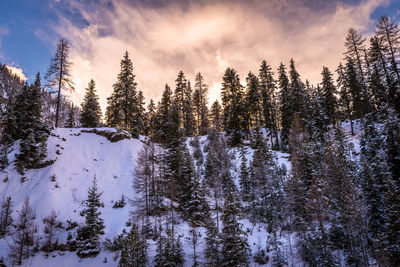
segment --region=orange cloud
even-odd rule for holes
[[[157,8],[143,5],[134,5],[121,1],[113,3],[113,8],[99,7],[90,9],[75,2],[73,8],[79,10],[84,19],[89,22],[89,26],[82,29],[74,24],[66,16],[60,16],[60,24],[55,28],[58,32],[68,38],[72,44],[73,73],[77,90],[71,97],[73,101],[80,103],[84,93],[84,89],[91,78],[95,79],[103,111],[106,106],[106,98],[112,93],[112,85],[116,80],[122,55],[127,50],[132,58],[139,89],[143,91],[147,99],[159,99],[165,83],[174,86],[174,81],[180,69],[192,80],[197,72],[201,72],[210,87],[209,97],[211,102],[219,97],[219,91],[223,73],[227,66],[237,69],[243,81],[249,70],[257,73],[262,60],[266,59],[275,70],[281,61],[287,63],[292,56],[295,60],[299,71],[303,79],[307,78],[314,83],[319,82],[322,66],[328,66],[332,71],[336,68],[343,56],[345,36],[349,27],[353,27],[364,33],[372,32],[374,24],[370,19],[371,13],[379,6],[385,4],[388,0],[365,0],[356,5],[336,4],[330,10],[311,8],[296,0],[277,1],[256,1],[251,4],[236,2],[191,2],[183,7],[177,4],[167,4]]]

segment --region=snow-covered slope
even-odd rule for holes
[[[104,137],[91,133],[81,133],[81,129],[57,129],[48,141],[48,159],[56,159],[53,164],[44,168],[31,170],[22,175],[17,172],[12,164],[0,173],[0,200],[10,195],[14,203],[14,212],[20,209],[26,197],[29,197],[30,203],[36,213],[40,232],[42,232],[41,219],[48,215],[50,210],[54,209],[62,221],[70,220],[80,222],[84,219],[78,214],[82,209],[81,204],[87,197],[87,190],[91,184],[94,176],[96,175],[98,186],[103,193],[101,198],[105,205],[101,212],[105,222],[105,236],[111,237],[121,232],[129,216],[129,207],[122,209],[112,209],[113,203],[121,198],[122,194],[129,197],[135,197],[132,188],[132,177],[138,151],[142,148],[142,142],[137,139],[127,139],[112,143]],[[0,256],[6,257],[8,252],[8,244],[3,238],[0,242]],[[13,159],[15,152],[10,154],[10,163]],[[19,147],[16,143],[15,148]]]
[[[126,139],[112,143],[106,138],[93,133],[84,133],[79,129],[59,129],[54,131],[48,142],[48,160],[56,159],[53,164],[41,169],[28,170],[24,175],[19,174],[12,163],[0,175],[0,200],[10,195],[14,201],[13,216],[15,218],[26,197],[30,198],[30,203],[37,215],[36,221],[40,235],[43,235],[42,219],[49,214],[51,209],[55,210],[60,220],[64,222],[70,220],[80,223],[84,220],[79,214],[82,209],[82,201],[87,198],[87,190],[91,184],[94,176],[96,176],[99,189],[103,192],[101,198],[105,206],[101,210],[105,225],[105,235],[101,238],[112,238],[121,232],[124,228],[128,229],[126,223],[130,217],[130,212],[135,208],[128,204],[122,209],[113,209],[114,202],[119,200],[122,194],[131,199],[138,197],[132,187],[133,174],[136,164],[136,158],[143,145],[142,141],[135,139]],[[115,254],[103,251],[95,258],[79,259],[74,252],[54,252],[46,259],[44,253],[38,253],[22,263],[26,266],[117,266],[118,262],[113,260]],[[247,220],[242,220],[243,227],[248,233],[248,239],[253,255],[257,250],[258,244],[264,244],[268,236],[263,227],[254,226]],[[185,222],[177,226],[177,231],[182,237],[182,241],[185,253],[185,266],[191,266],[192,250],[187,239],[190,235],[189,228]],[[343,127],[350,142],[354,144],[355,155],[359,151],[360,125],[355,124],[356,136],[350,136],[350,123],[344,122]],[[239,148],[232,148],[230,152],[233,166],[232,173],[238,186],[238,176],[240,169]],[[282,232],[281,239],[285,254],[288,255],[295,242],[295,236]],[[278,165],[284,164],[290,172],[289,154],[274,151]],[[0,257],[7,258],[11,237],[7,239],[0,239]],[[150,267],[156,250],[154,241],[150,241],[149,253]],[[14,159],[19,144],[15,144],[13,151],[8,157],[11,163]],[[65,242],[67,233],[62,230],[57,236],[61,242]],[[253,153],[252,149],[248,148],[247,158],[250,162]],[[201,256],[204,244],[201,240],[198,250]],[[206,137],[201,137],[200,141],[202,148],[206,142]],[[295,255],[290,261],[299,262],[299,257]],[[204,229],[200,229],[201,235],[205,236]],[[113,129],[107,128],[102,130],[116,131]],[[107,263],[102,262],[107,256]]]

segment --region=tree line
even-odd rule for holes
[[[148,260],[146,256],[147,239],[152,238],[157,241],[156,266],[182,266],[184,260],[181,241],[176,229],[177,223],[184,221],[190,224],[194,266],[201,264],[197,250],[199,227],[206,227],[204,258],[206,266],[248,266],[251,257],[246,233],[242,228],[241,219],[247,219],[256,225],[263,225],[269,234],[268,249],[263,244],[253,258],[260,264],[269,260],[265,254],[272,255],[273,265],[280,266],[290,263],[282,248],[281,239],[282,232],[296,234],[296,246],[304,262],[311,266],[368,266],[375,263],[381,266],[395,266],[399,264],[400,186],[400,83],[399,66],[400,34],[398,24],[382,16],[367,47],[365,38],[354,29],[350,29],[345,40],[344,62],[336,69],[336,82],[329,68],[323,66],[321,83],[314,85],[302,79],[296,68],[295,61],[291,59],[288,68],[281,62],[276,75],[266,60],[262,61],[257,74],[249,72],[243,87],[236,69],[227,68],[222,78],[221,100],[213,103],[209,109],[207,101],[207,85],[201,73],[196,74],[194,87],[181,70],[178,74],[173,89],[167,84],[157,105],[152,99],[146,109],[143,93],[137,88],[132,62],[127,51],[122,58],[120,70],[106,109],[104,125],[128,130],[134,138],[144,135],[149,137],[139,155],[134,176],[134,189],[141,197],[134,202],[137,207],[130,223],[131,231],[120,236],[121,266],[145,266]],[[26,84],[12,105],[7,105],[2,136],[2,162],[7,165],[7,150],[14,141],[20,140],[20,151],[16,158],[16,165],[20,172],[44,164],[49,125],[43,122],[41,110],[40,75],[31,86]],[[80,121],[81,127],[97,127],[103,124],[94,83],[91,79],[81,108]],[[70,66],[61,40],[55,59],[59,59],[58,77],[52,80],[59,92],[71,85],[67,70]],[[343,124],[349,124],[351,135],[361,132],[359,154],[352,149],[343,128]],[[291,171],[277,165],[273,150],[290,153]],[[81,229],[81,238],[101,234],[101,221],[97,221],[99,225]],[[240,152],[240,170],[235,172],[232,160],[235,150]],[[97,251],[99,244],[98,239],[88,242],[87,251]],[[76,126],[74,113],[69,115],[68,127]],[[98,218],[97,209],[85,212]],[[207,135],[205,142],[200,142],[201,135]],[[234,183],[236,174],[239,179],[239,187]],[[252,150],[252,158],[248,161],[248,150]],[[49,71],[48,77],[52,77],[55,71]]]

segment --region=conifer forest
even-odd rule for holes
[[[354,25],[340,40],[342,53],[336,60],[336,69],[320,65],[318,81],[308,80],[308,73],[300,73],[295,54],[275,65],[266,57],[248,67],[246,77],[231,64],[219,76],[217,97],[210,102],[211,83],[208,76],[200,71],[173,69],[176,79],[160,88],[151,88],[158,98],[143,89],[136,60],[144,56],[127,49],[113,60],[118,64],[119,72],[106,74],[114,80],[103,106],[103,87],[89,74],[85,76],[86,88],[80,88],[74,69],[74,44],[67,35],[59,38],[52,50],[51,58],[45,58],[46,71],[25,79],[6,64],[0,64],[0,266],[74,266],[167,267],[198,266],[219,267],[270,266],[400,266],[400,28],[397,20],[390,16],[380,16],[373,24],[373,32],[366,34]],[[70,96],[82,91],[81,101]]]

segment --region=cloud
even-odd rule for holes
[[[22,68],[20,68],[12,66],[6,65],[6,67],[10,70],[12,74],[19,76],[20,79],[24,81],[28,80],[27,79],[24,73],[23,72]]]
[[[248,70],[257,73],[261,62],[264,58],[276,70],[281,61],[286,65],[291,57],[295,59],[297,67],[303,79],[307,78],[313,83],[319,82],[322,66],[328,66],[333,72],[343,57],[345,35],[351,26],[362,32],[368,34],[373,31],[374,23],[370,18],[373,11],[379,6],[387,4],[388,0],[367,0],[352,4],[336,1],[319,1],[283,0],[261,1],[187,1],[183,3],[162,1],[156,6],[146,2],[132,4],[124,1],[107,2],[98,0],[96,5],[74,1],[69,2],[71,10],[79,13],[86,26],[78,25],[66,15],[59,14],[59,24],[55,26],[55,30],[70,40],[72,45],[71,58],[74,64],[72,73],[77,87],[72,99],[79,104],[84,94],[84,89],[91,78],[96,81],[103,112],[106,106],[106,98],[110,95],[118,73],[120,61],[125,50],[129,52],[132,59],[139,89],[143,91],[147,99],[159,99],[165,83],[171,84],[172,88],[178,71],[183,70],[187,77],[192,80],[197,72],[201,72],[210,86],[209,101],[219,98],[219,90],[225,68],[229,66],[238,70],[241,79],[245,80]]]

